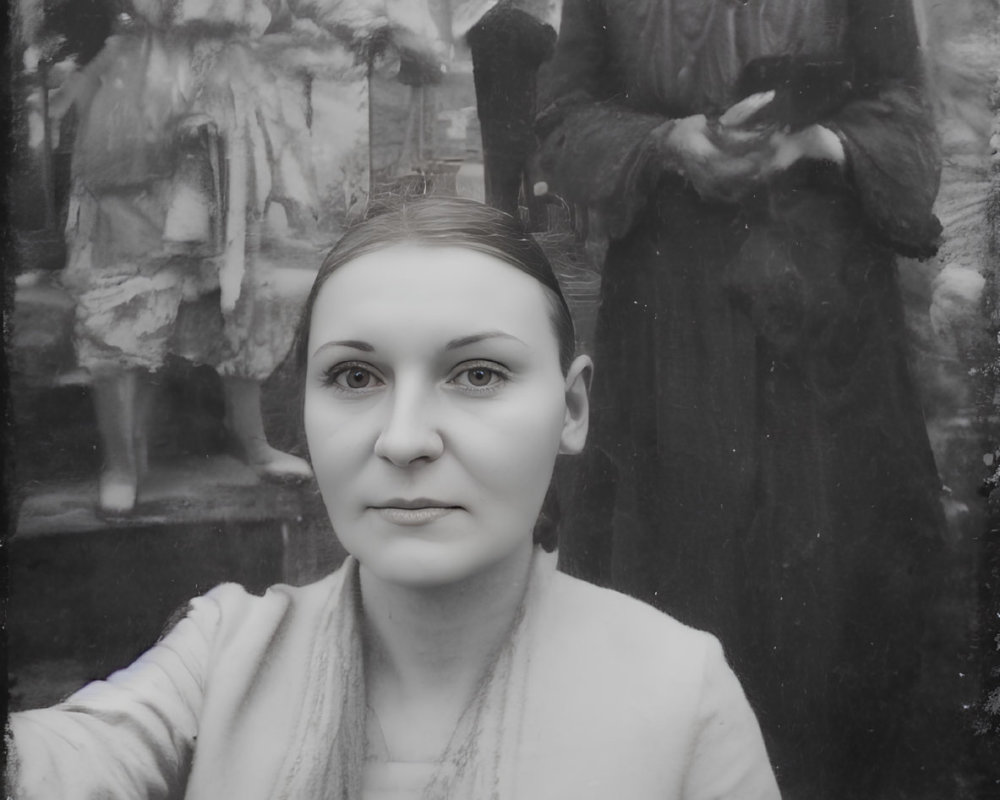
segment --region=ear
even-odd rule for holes
[[[565,378],[565,398],[566,408],[559,449],[560,454],[576,454],[581,452],[586,442],[589,425],[589,392],[593,369],[593,364],[589,356],[580,355],[572,363]]]

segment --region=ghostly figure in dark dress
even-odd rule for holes
[[[513,215],[517,214],[519,193],[526,178],[529,163],[537,148],[533,127],[536,108],[537,73],[540,65],[551,57],[556,38],[555,29],[513,4],[512,0],[503,0],[482,17],[468,32],[467,39],[472,54],[478,114],[482,132],[486,198],[486,203]],[[530,185],[525,195],[531,200]]]
[[[627,592],[720,636],[757,710],[787,798],[917,797],[931,783],[913,732],[922,725],[914,699],[943,526],[939,481],[908,365],[895,255],[931,256],[941,228],[932,214],[940,167],[937,139],[925,95],[914,15],[909,0],[567,0],[538,120],[543,172],[553,189],[597,217],[609,235],[597,332],[590,466],[565,514],[559,540],[562,569]],[[759,138],[747,137],[763,166],[757,177],[743,167],[735,136],[711,145],[718,118],[743,97],[748,77],[767,80],[768,66],[813,65],[821,97],[808,120],[772,118]],[[794,68],[775,71],[771,111],[778,116],[797,107]],[[680,157],[670,149],[694,129],[700,146]],[[780,164],[778,143],[802,143],[801,156]],[[740,184],[728,187],[722,171],[731,164]]]

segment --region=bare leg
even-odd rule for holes
[[[133,435],[137,473],[140,485],[148,470],[148,438],[151,414],[155,393],[155,389],[146,373],[141,373],[137,376],[135,400],[135,424]]]
[[[260,382],[251,379],[232,377],[223,377],[223,381],[226,409],[226,425],[237,441],[243,453],[244,460],[263,477],[294,481],[308,480],[313,474],[306,460],[271,447],[267,441],[261,413]]]
[[[127,514],[133,510],[136,503],[140,478],[146,467],[146,435],[143,408],[146,404],[139,396],[147,393],[142,386],[142,378],[138,370],[130,370],[117,375],[96,380],[92,387],[98,426],[103,449],[104,465],[100,476],[99,505],[101,510],[113,514]]]

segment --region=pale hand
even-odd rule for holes
[[[794,132],[779,131],[772,134],[769,142],[771,150],[770,158],[765,165],[764,170],[769,175],[784,171],[803,159],[830,161],[842,167],[846,161],[846,155],[840,138],[831,129],[815,124]]]
[[[759,184],[762,177],[764,164],[768,154],[765,148],[736,153],[719,147],[704,115],[696,115],[667,123],[652,132],[652,143],[664,162],[689,181],[703,199],[728,202],[738,201]]]

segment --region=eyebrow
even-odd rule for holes
[[[452,350],[457,349],[489,339],[500,338],[512,340],[521,344],[527,346],[525,342],[519,338],[511,334],[501,331],[487,331],[450,340],[446,345],[446,350]]]
[[[486,331],[450,340],[445,346],[445,350],[454,350],[486,340],[498,338],[507,339],[517,342],[527,347],[526,343],[518,337],[502,331]],[[313,353],[313,357],[322,350],[331,347],[343,347],[364,352],[374,352],[375,348],[372,344],[361,340],[333,340],[321,344]]]
[[[313,353],[313,357],[322,350],[331,347],[338,346],[365,352],[374,352],[374,346],[369,343],[359,340],[336,340],[326,342],[319,346]]]

